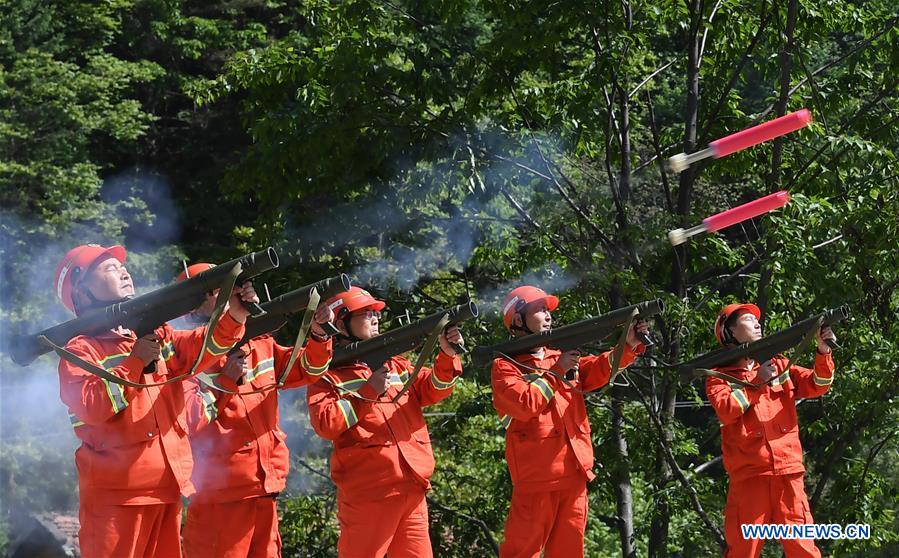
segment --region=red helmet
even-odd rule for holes
[[[181,282],[187,279],[195,276],[216,266],[215,264],[205,263],[196,263],[189,266],[176,277],[176,282]]]
[[[750,313],[760,320],[761,312],[757,305],[746,303],[736,303],[724,306],[719,313],[714,325],[714,333],[719,343],[724,347],[727,343],[725,339],[725,335],[730,336],[730,334],[725,332],[725,324],[730,317],[737,312],[741,311],[745,311]]]
[[[368,309],[379,311],[386,307],[386,303],[375,298],[367,291],[357,286],[352,286],[350,289],[335,296],[327,300],[326,303],[334,313],[337,320],[343,318],[348,314],[357,310]]]
[[[510,329],[512,325],[515,313],[519,312],[529,303],[545,300],[548,310],[553,311],[558,307],[559,299],[534,286],[521,286],[512,290],[504,300],[502,308],[503,322],[506,328]]]
[[[53,287],[57,297],[60,301],[69,311],[76,313],[72,296],[74,287],[81,281],[93,264],[109,255],[124,263],[126,258],[126,251],[124,247],[117,245],[106,247],[96,244],[88,244],[78,246],[68,251],[56,267]]]

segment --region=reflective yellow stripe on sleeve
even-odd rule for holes
[[[112,383],[104,379],[101,379],[104,385],[107,394],[110,400],[113,411],[116,414],[128,406],[128,402],[124,398],[124,387],[119,384]],[[110,355],[99,361],[100,365],[107,370],[111,370],[122,363],[129,355],[129,353],[120,353],[118,354]]]
[[[118,354],[110,355],[106,357],[99,361],[100,366],[107,370],[110,370],[121,364],[129,355],[129,353],[120,353]]]
[[[813,375],[814,383],[818,386],[830,386],[833,382],[833,376],[827,377],[821,377],[816,374]]]
[[[120,412],[126,408],[129,405],[124,396],[124,386],[107,381],[109,380],[102,379],[102,381],[106,389],[106,392],[110,400],[113,411],[116,414]]]
[[[400,374],[391,372],[388,376],[388,381],[389,385],[394,386],[401,387],[405,386],[403,378]]]
[[[432,371],[431,378],[431,382],[434,388],[438,390],[445,390],[453,388],[458,378],[459,377],[454,377],[448,382],[443,381],[438,378],[436,372]]]
[[[547,401],[550,401],[554,394],[554,393],[548,382],[542,377],[533,381],[532,385],[536,386]]]
[[[259,361],[255,367],[246,373],[245,380],[247,381],[251,381],[269,372],[274,372],[274,357]]]
[[[772,379],[771,385],[778,385],[785,384],[790,378],[789,372],[790,371],[786,370],[783,372],[773,380]]]
[[[211,424],[217,417],[218,409],[216,405],[216,396],[210,390],[201,390],[201,396],[203,403],[204,413],[209,424]]]
[[[84,425],[85,423],[79,419],[78,419],[76,415],[69,413],[69,418],[71,425],[72,423],[73,428],[76,428]]]
[[[363,387],[367,383],[367,379],[363,378],[357,378],[343,382],[334,384],[337,389],[342,392],[347,392],[354,393]]]
[[[738,385],[731,385],[732,390],[731,395],[739,405],[742,413],[745,413],[748,409],[750,405],[747,397],[744,390]]]
[[[358,422],[358,418],[353,407],[351,402],[347,399],[338,399],[338,405],[344,417],[347,427],[350,428]]]
[[[302,368],[306,370],[310,375],[319,376],[328,370],[331,362],[330,357],[326,363],[320,366],[314,366],[309,363],[306,357],[306,352],[304,351],[300,358],[300,363]]]
[[[223,346],[219,345],[215,339],[215,336],[213,335],[210,342],[207,346],[207,352],[214,356],[219,356],[223,355],[229,351],[233,346]]]
[[[174,347],[172,342],[173,341],[169,340],[160,347],[160,354],[161,358],[165,361],[169,361],[175,354]]]

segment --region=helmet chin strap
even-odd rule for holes
[[[351,316],[348,312],[341,320],[347,333],[340,332],[335,335],[339,340],[344,340],[350,342],[359,342],[363,340],[353,334],[350,326]]]
[[[98,300],[88,289],[81,289],[81,291],[90,301],[86,304],[78,304],[76,300],[73,299],[73,304],[78,315],[90,310],[102,308],[106,307],[110,305],[123,302],[133,298],[133,295],[107,301]]]
[[[528,335],[534,333],[527,325],[526,317],[523,312],[518,312],[517,314],[521,319],[522,326],[518,326],[513,322],[509,330],[513,330],[521,331]]]
[[[725,346],[730,345],[735,346],[740,345],[739,341],[736,338],[731,328],[735,324],[731,322],[731,317],[728,317],[724,322],[722,326],[722,340]]]

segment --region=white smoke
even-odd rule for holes
[[[489,289],[481,289],[477,294],[481,316],[499,316],[503,300],[515,288],[526,285],[534,286],[542,289],[549,294],[559,297],[564,304],[564,294],[579,283],[580,278],[577,274],[564,270],[557,264],[552,262],[535,269],[531,269],[522,275],[520,279],[508,282]]]
[[[180,252],[172,243],[178,235],[177,216],[166,181],[156,174],[133,169],[106,180],[102,189],[102,201],[111,213],[104,222],[73,222],[67,230],[55,230],[36,215],[25,215],[4,211],[0,215],[0,305],[0,348],[16,342],[16,335],[31,334],[74,318],[56,299],[53,281],[56,266],[67,251],[80,244],[91,243],[106,245],[123,243],[129,251],[126,263],[132,275],[138,292],[150,291],[162,277],[166,283]],[[76,479],[73,454],[79,443],[74,434],[65,405],[60,400],[56,356],[48,353],[23,368],[3,353],[0,357],[0,450],[0,497],[7,512],[11,508],[66,510],[76,507]]]

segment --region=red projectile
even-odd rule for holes
[[[719,158],[806,127],[812,120],[812,116],[809,110],[803,109],[753,127],[735,133],[711,142],[707,148],[691,154],[681,153],[669,158],[669,165],[674,172],[682,172],[698,161],[708,158]]]
[[[714,232],[785,206],[790,200],[790,193],[783,190],[708,217],[703,220],[702,224],[686,229],[681,228],[670,231],[668,235],[671,244],[675,246],[683,243],[692,236],[705,232]]]

